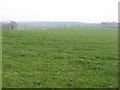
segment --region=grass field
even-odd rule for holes
[[[44,31],[40,31],[39,29],[23,30],[12,30],[14,31],[4,30],[3,33],[3,41],[2,45],[3,45],[2,59],[3,65],[2,63],[3,77],[3,87],[27,87],[32,88],[30,87],[43,88],[76,88],[85,88],[90,87],[88,88],[99,87],[118,87],[118,34],[117,29],[111,28],[113,29],[98,29],[82,28],[84,29],[76,28],[54,29],[56,28],[52,29],[48,29]]]

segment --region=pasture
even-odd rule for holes
[[[101,28],[61,28],[63,29],[57,28],[49,28],[43,31],[42,31],[38,29],[24,30],[3,30],[2,35],[3,33],[2,40],[3,40],[2,45],[2,70],[3,87],[15,87],[22,88],[26,87],[33,88],[31,87],[38,88],[82,88],[107,87],[105,88],[114,87],[118,87],[118,33],[117,29],[113,28],[109,28],[105,29]]]

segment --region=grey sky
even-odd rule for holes
[[[117,22],[118,20],[118,1],[120,0],[0,0],[0,20],[6,20],[23,21],[69,21],[86,22],[91,22],[93,23],[105,21],[111,22],[113,21]]]

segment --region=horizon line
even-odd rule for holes
[[[39,20],[40,21],[36,20],[26,21],[28,20],[24,21],[14,20],[0,20],[0,22],[8,22],[12,21],[19,22],[67,22],[80,23],[120,23],[117,21],[107,21],[95,22],[86,22],[74,21],[41,21]]]

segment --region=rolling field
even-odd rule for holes
[[[3,44],[2,61],[2,68],[3,72],[2,76],[3,82],[3,87],[26,87],[33,88],[31,87],[40,88],[80,88],[107,87],[107,88],[112,87],[118,87],[118,34],[117,29],[98,29],[82,28],[84,29],[74,28],[57,29],[53,28],[55,29],[49,29],[42,31],[38,29],[24,30],[12,30],[14,31],[7,30],[3,30],[3,41],[2,46]]]

